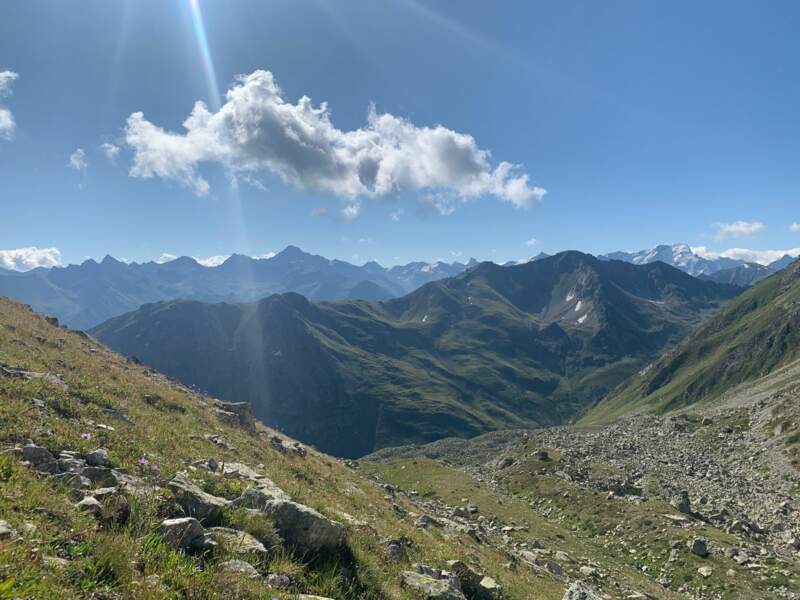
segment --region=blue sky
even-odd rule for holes
[[[68,1],[27,0],[0,4],[0,125],[0,252],[32,247],[59,249],[62,264],[107,255],[144,262],[166,253],[207,257],[240,252],[258,256],[294,244],[316,253],[357,262],[373,259],[387,265],[416,260],[476,258],[501,261],[570,248],[599,253],[682,241],[714,253],[737,247],[761,251],[799,248],[800,212],[799,35],[800,7],[797,3],[505,2],[395,0],[379,1],[96,0]],[[182,123],[195,113],[190,136]],[[192,113],[197,100],[208,107]]]

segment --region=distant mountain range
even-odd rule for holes
[[[577,252],[566,252],[511,267],[485,262],[457,276],[428,284],[405,296],[382,302],[311,302],[297,294],[279,294],[253,303],[235,304],[174,301],[151,304],[100,325],[90,332],[110,347],[224,399],[248,400],[259,419],[336,455],[357,456],[385,446],[456,436],[468,437],[496,428],[561,424],[684,338],[703,318],[739,292],[740,288],[699,280],[661,262],[641,266],[602,260]]]
[[[297,292],[313,300],[365,299],[378,300],[401,296],[429,282],[459,274],[477,262],[473,260],[468,263],[418,262],[386,269],[373,261],[361,266],[306,253],[292,245],[271,258],[259,259],[234,254],[218,267],[205,267],[189,256],[163,263],[123,263],[107,255],[100,263],[90,259],[81,264],[20,272],[0,270],[0,294],[28,304],[38,311],[57,318],[63,323],[75,329],[87,329],[115,316],[134,310],[147,303],[181,298],[213,302],[241,302],[259,299],[276,293]]]
[[[647,411],[664,412],[700,402],[712,401],[741,383],[753,381],[768,374],[800,357],[800,263],[794,263],[747,290],[699,328],[673,351],[666,354],[639,374],[628,381],[592,410],[586,418],[586,422],[604,422],[626,413]]]
[[[794,261],[793,257],[787,255],[776,261],[766,266],[726,257],[717,257],[711,258],[698,255],[688,244],[676,244],[672,245],[659,245],[652,249],[635,252],[616,252],[598,257],[609,260],[619,260],[635,264],[648,264],[659,261],[675,267],[693,276],[705,276],[717,281],[728,283],[735,282],[741,285],[751,285],[756,281],[785,267]],[[725,272],[722,276],[714,277],[719,272]],[[735,274],[732,270],[739,270]],[[749,276],[742,272],[749,272]]]
[[[289,247],[271,258],[258,259],[235,254],[217,266],[204,266],[191,257],[183,257],[164,263],[124,263],[107,255],[100,263],[93,260],[65,267],[39,268],[24,273],[0,269],[0,294],[30,305],[39,312],[56,317],[64,324],[76,329],[88,329],[116,316],[135,310],[144,304],[166,300],[186,299],[207,302],[244,302],[257,300],[278,293],[296,292],[310,299],[327,301],[357,299],[376,301],[400,297],[428,283],[457,275],[478,264],[475,258],[466,263],[418,262],[387,268],[373,261],[360,266],[307,253],[294,246]],[[602,261],[614,259],[639,265],[660,261],[696,276],[720,283],[749,286],[793,261],[789,255],[768,266],[725,258],[709,259],[695,254],[687,244],[677,244],[634,253],[618,252],[599,257]],[[503,266],[518,265],[548,259],[548,254],[540,253],[532,258],[508,262]]]

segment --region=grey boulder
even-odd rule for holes
[[[207,530],[207,534],[219,546],[236,555],[249,555],[266,556],[268,552],[264,545],[253,536],[245,532],[234,529],[222,527],[214,527]]]
[[[175,495],[177,501],[187,515],[196,518],[205,524],[211,524],[219,521],[223,510],[229,503],[228,501],[205,492],[192,482],[184,474],[179,473],[166,485]]]
[[[160,525],[160,532],[165,541],[172,547],[176,549],[187,549],[203,545],[205,536],[205,530],[197,519],[190,517],[168,519],[163,521]]]
[[[217,565],[216,570],[219,573],[230,574],[252,579],[257,579],[261,577],[255,567],[245,561],[236,559],[238,560],[228,560]]]
[[[271,517],[280,536],[288,544],[302,551],[316,552],[324,548],[333,548],[341,546],[345,540],[345,530],[343,525],[324,516],[310,507],[294,502],[286,500],[270,500],[261,507],[262,512]]]
[[[415,570],[400,572],[400,578],[401,586],[409,590],[414,594],[428,600],[467,600],[459,586],[458,578],[447,573],[421,565],[415,565]]]
[[[257,486],[249,488],[243,492],[241,496],[232,502],[232,505],[252,509],[264,510],[268,503],[278,500],[281,501],[290,501],[290,496],[270,480],[264,479]]]

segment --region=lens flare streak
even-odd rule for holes
[[[221,106],[221,97],[216,77],[216,74],[211,54],[205,27],[201,10],[198,0],[189,0],[190,12],[196,40],[200,52],[209,95],[209,102],[212,109],[217,111]]]

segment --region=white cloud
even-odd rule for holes
[[[390,219],[394,222],[399,222],[401,219],[405,211],[401,208],[391,212],[390,215]]]
[[[525,242],[526,246],[531,247],[535,246],[538,242],[539,241],[535,238],[530,238]]]
[[[262,254],[253,256],[254,259],[268,259],[272,258],[276,256],[276,252],[272,251]]]
[[[715,240],[721,240],[730,237],[734,237],[738,238],[750,236],[756,234],[764,229],[764,224],[757,221],[747,222],[749,221],[737,221],[732,223],[720,223],[722,222],[713,223],[712,227],[717,230],[715,236]]]
[[[61,255],[59,250],[55,247],[45,248],[34,247],[30,247],[7,250],[0,250],[0,268],[8,269],[18,271],[26,271],[38,267],[53,267],[61,264]]]
[[[781,258],[787,254],[794,257],[800,256],[800,248],[793,248],[781,250],[755,250],[743,248],[732,248],[718,252],[712,251],[704,246],[691,247],[692,252],[703,258],[710,259],[715,259],[721,257],[767,265]]]
[[[176,260],[178,258],[176,255],[168,253],[163,253],[154,261],[159,264],[162,264]]]
[[[12,112],[7,108],[0,106],[0,140],[9,141],[13,139],[16,129],[16,123]],[[12,93],[13,84],[18,77],[17,73],[8,70],[0,71],[0,98],[9,97]]]
[[[73,169],[77,171],[85,171],[88,167],[88,161],[86,157],[85,151],[81,148],[77,148],[69,157],[69,166]]]
[[[118,155],[120,151],[120,147],[112,143],[107,142],[100,145],[101,152],[105,155],[107,159],[113,162]]]
[[[789,226],[789,230],[794,233],[800,233],[800,223],[794,222]]]
[[[326,102],[316,106],[305,96],[293,103],[285,99],[271,72],[260,70],[241,77],[227,93],[225,103],[217,112],[211,112],[204,103],[198,101],[184,123],[185,133],[169,132],[146,120],[141,112],[131,114],[126,124],[126,141],[135,153],[130,175],[134,177],[173,179],[202,196],[209,192],[209,184],[198,171],[201,163],[216,163],[235,173],[267,172],[298,188],[327,193],[352,200],[343,213],[347,219],[358,215],[354,198],[392,195],[404,192],[445,192],[461,200],[493,195],[518,207],[526,207],[543,198],[546,190],[530,185],[528,176],[518,166],[505,162],[492,166],[490,152],[479,148],[473,136],[450,130],[442,126],[420,127],[403,118],[379,113],[370,106],[366,127],[344,132],[334,127]]]
[[[7,97],[11,95],[12,91],[13,83],[19,78],[18,74],[9,70],[0,71],[0,97]]]
[[[360,202],[354,202],[347,205],[341,210],[341,214],[344,219],[349,221],[357,218],[360,214],[362,206]]]
[[[207,267],[216,267],[220,265],[226,261],[231,255],[216,255],[203,259],[195,257],[194,258],[198,264]]]
[[[449,216],[455,212],[457,205],[456,199],[451,195],[439,193],[437,194],[428,194],[421,197],[418,200],[419,207],[425,212],[433,213],[442,216]]]

